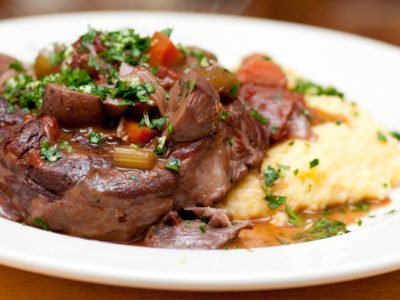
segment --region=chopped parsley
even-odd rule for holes
[[[205,231],[206,233],[206,224],[203,224],[199,225],[199,227],[200,231],[204,233]]]
[[[227,140],[228,145],[232,147],[233,145],[233,137],[228,137]]]
[[[88,66],[92,67],[97,71],[101,70],[100,69],[100,68],[94,56],[94,55],[91,54],[89,58],[88,65]]]
[[[360,202],[355,205],[355,210],[358,211],[366,212],[370,210],[370,204],[366,202]]]
[[[361,219],[360,218],[357,222],[358,227],[359,226],[362,226],[362,222],[363,223]]]
[[[348,231],[345,224],[341,221],[333,220],[323,217],[314,220],[314,226],[309,230],[305,232],[296,234],[291,238],[294,240],[299,240],[310,241],[315,240],[322,239],[338,235],[339,234],[347,233]]]
[[[282,196],[272,195],[272,193],[268,191],[264,198],[267,202],[268,200],[268,207],[271,209],[275,209],[280,206],[285,202],[287,198],[286,196]]]
[[[323,87],[313,82],[301,79],[297,79],[296,82],[295,86],[293,90],[300,93],[308,95],[320,95],[335,96],[339,97],[343,99],[344,97],[344,93],[331,86],[327,87]]]
[[[206,215],[205,215],[200,218],[203,223],[208,223],[210,219],[210,217]]]
[[[90,26],[88,26],[88,32],[84,35],[83,35],[81,39],[82,43],[86,45],[87,44],[93,44],[94,41],[97,34],[97,30]]]
[[[30,110],[38,110],[41,108],[43,95],[45,90],[43,81],[33,81],[32,75],[24,74],[19,74],[6,81],[3,87],[3,97],[12,105],[18,104],[21,109],[29,111]]]
[[[158,70],[159,70],[158,66],[153,66],[150,70],[153,75],[157,75],[158,74]]]
[[[240,83],[239,82],[235,82],[232,86],[230,90],[230,95],[232,98],[237,97],[240,86]]]
[[[222,111],[221,116],[221,120],[224,121],[227,119],[229,119],[233,116],[232,115],[231,113],[226,111]]]
[[[82,36],[80,40],[80,46],[76,49],[63,46],[55,47],[55,51],[49,56],[49,63],[53,65],[61,65],[67,55],[68,50],[81,52],[90,53],[88,65],[98,71],[106,71],[108,75],[108,85],[100,85],[96,84],[87,70],[77,68],[63,67],[59,72],[49,75],[37,80],[28,74],[18,74],[8,80],[3,86],[3,96],[9,103],[11,108],[17,105],[25,111],[39,112],[41,108],[46,84],[50,82],[60,84],[68,89],[98,96],[103,100],[107,97],[114,99],[120,99],[128,105],[134,105],[135,100],[142,102],[152,102],[148,95],[155,92],[155,87],[149,82],[141,84],[134,80],[128,82],[124,82],[118,79],[118,74],[117,67],[122,61],[132,65],[142,64],[147,66],[147,61],[150,56],[146,53],[150,47],[150,36],[141,37],[131,29],[111,32],[98,31],[90,26],[87,33]],[[90,45],[99,42],[104,46],[105,51],[96,54],[89,51]],[[9,66],[19,72],[25,71],[21,62],[15,61]],[[101,70],[104,61],[110,64],[105,70]]]
[[[265,117],[260,114],[257,110],[253,109],[250,112],[251,117],[259,122],[263,124],[267,124],[268,122],[268,118]]]
[[[169,117],[166,116],[156,119],[149,120],[146,116],[140,121],[140,126],[145,126],[151,129],[159,129],[163,127]]]
[[[199,65],[202,67],[206,67],[210,65],[209,60],[208,62],[207,56],[206,58],[205,56],[201,58],[199,62]]]
[[[297,176],[299,173],[299,169],[298,168],[293,171],[294,176]]]
[[[61,152],[58,151],[57,146],[57,145],[50,146],[50,143],[47,141],[45,140],[40,143],[40,155],[43,160],[46,160],[50,162],[54,162],[60,159],[62,156]]]
[[[390,135],[399,141],[400,141],[400,133],[398,132],[392,131],[391,130]]]
[[[49,57],[49,63],[52,65],[60,65],[63,61],[64,59],[65,49],[62,51],[60,51],[52,52]]]
[[[70,145],[68,141],[63,140],[58,143],[58,148],[61,150],[67,150],[68,152],[72,151],[73,147]]]
[[[121,100],[120,100],[118,105],[121,106],[135,106],[135,103],[131,100],[123,99]]]
[[[171,134],[173,133],[174,129],[172,123],[170,122],[167,127],[168,132]]]
[[[196,82],[193,80],[189,80],[185,82],[186,86],[186,90],[185,97],[187,97],[196,87]]]
[[[127,81],[123,81],[117,80],[115,85],[115,89],[107,89],[103,86],[105,90],[105,96],[108,92],[112,98],[120,98],[130,100],[138,100],[141,102],[146,102],[150,103],[153,101],[147,96],[155,92],[153,85],[149,82],[141,84],[135,80]]]
[[[36,217],[32,219],[32,223],[37,226],[44,230],[48,230],[48,224],[44,219],[37,217]]]
[[[167,36],[168,37],[170,37],[173,31],[173,28],[165,28],[165,29],[161,31],[161,32]]]
[[[298,226],[302,224],[302,220],[301,216],[296,213],[286,204],[285,210],[288,216],[288,222],[293,225]]]
[[[97,132],[93,131],[94,132],[89,133],[89,140],[91,144],[99,144],[103,142],[104,142],[104,138]]]
[[[377,132],[377,136],[378,140],[384,143],[387,143],[388,141],[386,136],[381,132]]]
[[[273,186],[276,180],[278,180],[280,176],[280,169],[274,169],[273,167],[269,166],[268,166],[266,170],[264,172],[263,177],[265,184],[269,187]]]
[[[17,60],[13,61],[15,62],[10,63],[9,68],[14,70],[18,72],[22,72],[26,70],[25,69],[21,63]]]
[[[165,148],[166,136],[162,136],[164,137],[160,137],[154,151],[157,155],[161,156],[165,155]]]
[[[317,159],[312,160],[309,164],[310,169],[311,169],[319,165],[319,159],[315,158]]]
[[[174,171],[179,172],[180,169],[182,165],[181,160],[180,160],[176,158],[172,157],[168,159],[166,164],[165,167],[170,170]]]
[[[145,53],[150,47],[151,42],[150,37],[146,36],[142,37],[135,33],[134,29],[124,29],[126,30],[107,32],[101,32],[100,36],[102,43],[107,49],[103,52],[99,53],[99,56],[103,58],[108,62],[112,64],[118,63],[125,62],[131,65],[145,64],[148,58]]]

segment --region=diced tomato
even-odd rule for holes
[[[243,64],[237,73],[237,77],[240,82],[244,84],[249,83],[266,86],[277,87],[287,87],[287,80],[286,76],[279,66],[267,59],[263,56],[259,54],[255,54],[248,57],[243,60]]]
[[[184,59],[183,55],[179,50],[172,42],[167,35],[161,32],[155,32],[151,40],[151,45],[149,53],[150,55],[148,62],[151,66],[160,66],[172,67],[177,66],[183,63]]]
[[[123,130],[127,133],[129,142],[135,144],[139,144],[144,145],[157,135],[157,131],[149,128],[147,127],[140,127],[139,123],[135,121],[126,121],[125,126],[125,130]]]

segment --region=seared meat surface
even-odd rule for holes
[[[13,73],[14,77],[4,82],[1,92],[5,98],[0,100],[0,216],[37,226],[39,220],[50,230],[80,237],[110,241],[125,242],[142,240],[144,245],[153,247],[217,249],[236,237],[242,229],[251,229],[249,222],[232,222],[230,212],[211,207],[223,198],[251,169],[258,168],[270,143],[294,136],[307,138],[310,134],[306,108],[302,96],[290,92],[278,66],[267,62],[268,72],[253,74],[252,64],[259,65],[260,56],[246,60],[238,77],[217,64],[215,56],[196,48],[177,49],[164,33],[158,32],[150,39],[140,37],[131,31],[104,33],[92,29],[72,45],[72,49],[55,48],[53,55],[60,56],[55,65],[49,64],[43,69],[43,54],[39,55],[41,65],[35,65],[34,72],[21,68],[12,71],[9,66],[11,58],[0,57],[0,76]]]

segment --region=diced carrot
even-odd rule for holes
[[[237,73],[238,80],[243,84],[250,83],[260,85],[275,87],[287,87],[287,80],[286,76],[279,66],[267,59],[263,56],[259,54],[255,54],[248,57],[243,60],[243,64]]]
[[[167,35],[161,32],[155,32],[151,40],[151,45],[149,53],[150,55],[148,62],[151,66],[160,66],[172,67],[177,66],[183,63],[184,59],[183,55],[179,50],[172,42]]]
[[[126,121],[125,126],[125,130],[123,130],[127,133],[128,137],[128,140],[130,143],[144,145],[150,141],[151,139],[157,135],[157,131],[149,128],[147,127],[140,127],[139,123],[135,121]]]

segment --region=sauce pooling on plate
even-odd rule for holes
[[[251,230],[245,230],[241,232],[237,238],[226,246],[225,249],[249,248],[265,247],[290,244],[321,239],[326,238],[345,233],[348,225],[353,225],[363,226],[362,218],[367,216],[374,218],[373,210],[383,207],[389,204],[391,200],[387,199],[383,201],[370,200],[361,202],[355,205],[347,205],[335,207],[324,211],[312,212],[302,212],[297,214],[299,218],[298,226],[291,224],[284,226],[277,226],[272,224],[270,220],[262,220],[254,222],[254,228]]]

